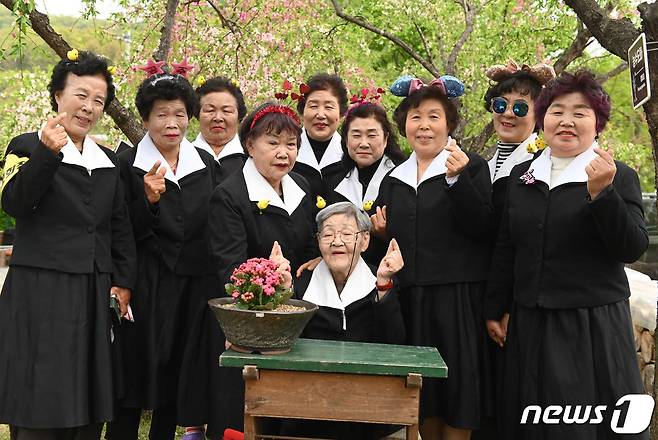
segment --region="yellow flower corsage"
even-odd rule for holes
[[[69,61],[78,61],[79,57],[79,51],[76,49],[72,49],[67,52],[67,57]]]
[[[269,200],[265,199],[264,199],[257,201],[257,206],[260,211],[261,214],[269,205]]]
[[[317,197],[316,206],[317,208],[322,209],[326,207],[326,202],[324,198],[318,195]]]
[[[112,66],[108,66],[107,70],[110,75],[115,75],[117,71],[117,70],[116,66],[110,65]]]
[[[540,138],[538,138],[531,142],[527,145],[527,152],[533,154],[544,149],[545,149],[546,145],[545,141]]]
[[[198,86],[203,86],[204,83],[205,85],[206,79],[207,78],[203,75],[199,75],[197,78],[197,82]]]
[[[374,202],[373,200],[368,200],[363,203],[363,207],[364,211],[368,212],[372,209]]]

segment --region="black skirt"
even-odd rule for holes
[[[35,429],[69,428],[108,421],[113,418],[114,395],[111,347],[109,297],[111,278],[109,273],[74,274],[25,266],[11,266],[0,296],[0,397],[0,423]]]
[[[420,417],[421,421],[431,417],[438,417],[452,427],[466,429],[477,429],[480,425],[483,388],[481,377],[484,339],[486,332],[482,316],[482,306],[484,287],[484,282],[409,287],[400,292],[399,298],[405,322],[408,343],[412,345],[437,347],[448,368],[448,379],[423,378],[423,385],[421,390]]]
[[[135,323],[127,323],[124,319],[120,329],[124,388],[121,393],[120,406],[130,408],[156,409],[177,406],[179,390],[187,390],[191,385],[180,375],[184,365],[197,362],[191,355],[207,348],[199,346],[200,329],[195,322],[207,306],[207,297],[218,291],[217,277],[211,275],[187,276],[176,274],[165,265],[159,255],[142,248],[138,250],[139,269],[137,282],[131,301]],[[207,363],[200,363],[186,369],[203,377],[209,374]]]
[[[615,404],[619,398],[627,394],[644,394],[636,358],[629,305],[627,299],[616,303],[595,307],[558,310],[554,309],[528,308],[515,303],[512,309],[505,350],[504,388],[500,405],[503,411],[502,428],[502,439],[547,439],[594,440],[619,438],[628,439],[649,439],[648,432],[636,435],[615,435],[610,428],[610,418]],[[526,405],[537,405],[543,408],[550,405],[607,405],[603,423],[597,424],[543,424],[519,424]]]

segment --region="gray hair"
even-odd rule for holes
[[[350,202],[339,202],[330,205],[321,210],[316,216],[317,230],[321,230],[326,220],[332,216],[342,214],[349,217],[353,217],[355,219],[359,231],[371,231],[371,221],[369,216],[363,211]]]

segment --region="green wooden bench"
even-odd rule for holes
[[[407,440],[418,439],[418,414],[422,377],[446,378],[448,370],[436,348],[304,339],[299,339],[289,353],[274,355],[246,354],[227,349],[220,357],[220,365],[227,367],[242,367],[245,384],[245,439],[270,438],[262,435],[259,422],[261,417],[287,418],[393,424],[406,426]]]

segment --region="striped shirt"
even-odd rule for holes
[[[503,163],[521,143],[504,143],[499,141],[497,144],[497,148],[498,154],[495,167],[494,176],[495,177]]]

